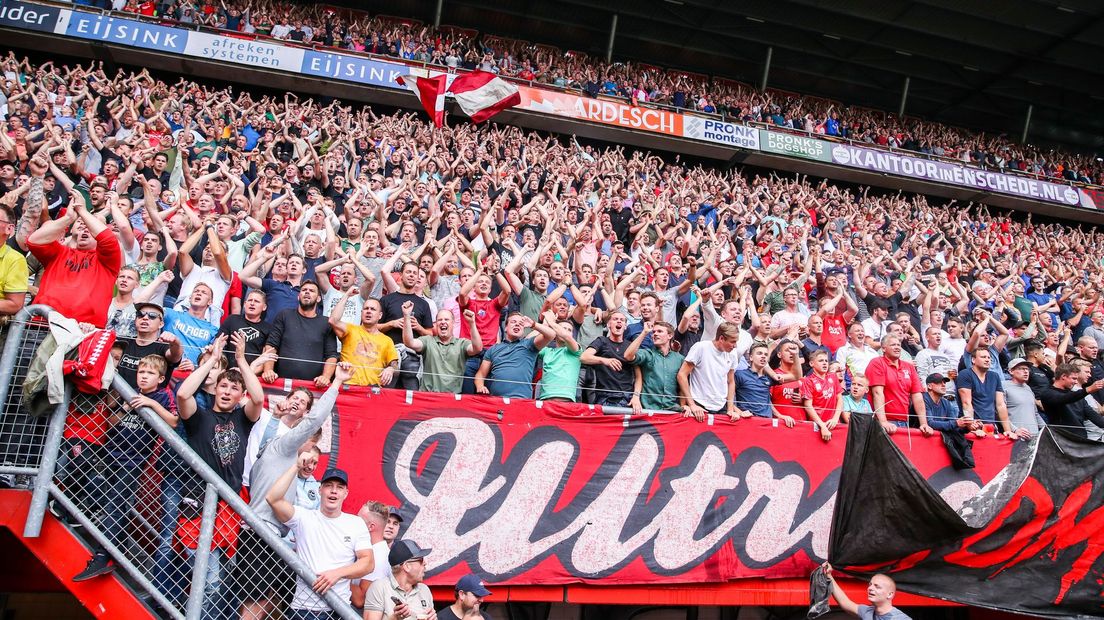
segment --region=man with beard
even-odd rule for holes
[[[481,609],[485,597],[490,596],[491,592],[486,588],[482,580],[472,573],[460,578],[455,586],[456,600],[452,605],[441,610],[438,614],[438,620],[454,620],[475,619],[490,620],[490,616]]]
[[[410,390],[418,389],[418,375],[421,368],[421,360],[417,353],[402,346],[404,314],[401,307],[407,302],[413,303],[412,315],[414,322],[412,329],[417,336],[432,335],[433,315],[428,302],[418,294],[417,286],[422,272],[415,262],[407,262],[403,264],[397,290],[383,296],[380,301],[382,308],[382,322],[379,326],[380,330],[390,336],[400,355],[400,372],[396,375],[392,387]]]
[[[623,407],[629,406],[634,386],[634,374],[630,364],[624,356],[631,343],[625,336],[627,321],[626,315],[620,311],[613,311],[607,319],[607,335],[596,338],[581,356],[581,363],[594,366],[596,379],[595,396],[595,404]]]
[[[475,376],[476,393],[515,398],[533,398],[533,392],[531,384],[539,351],[555,338],[555,331],[543,323],[538,323],[516,311],[507,318],[504,340],[488,350]],[[531,328],[529,336],[523,334]],[[490,387],[486,382],[490,379]]]
[[[65,214],[57,219],[48,221],[28,237],[27,247],[44,267],[34,303],[48,305],[58,312],[79,322],[88,323],[101,328],[105,326],[113,294],[113,284],[122,265],[122,254],[120,246],[111,228],[88,211],[84,197],[74,190]],[[71,228],[73,244],[66,246],[60,241]]]
[[[318,388],[328,387],[333,376],[337,358],[336,336],[326,318],[318,310],[321,290],[314,281],[305,281],[299,288],[298,307],[282,311],[275,319],[264,350],[279,355],[277,361],[265,361],[262,376],[267,383],[275,382],[279,377],[303,380],[313,380]]]

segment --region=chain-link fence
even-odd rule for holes
[[[24,384],[46,355],[39,347],[49,330],[44,321],[29,318],[7,329],[4,355],[0,357],[0,383],[0,400],[5,406],[0,421],[0,473],[14,478],[8,482],[47,495],[37,488],[35,474],[53,474],[44,485],[49,493],[48,509],[86,542],[94,556],[74,580],[99,579],[112,572],[144,597],[152,611],[166,618],[284,618],[298,578],[312,584],[316,575],[295,555],[291,541],[283,539],[248,508],[245,491],[231,487],[188,446],[171,388],[161,382],[167,371],[153,360],[139,364],[137,391],[117,376],[112,389],[89,395],[67,387],[61,407],[42,402],[26,402]],[[335,610],[332,616],[350,619],[359,617],[348,603],[328,594],[324,604]],[[214,441],[232,440],[216,431]]]
[[[32,409],[23,399],[23,386],[36,351],[49,332],[48,326],[42,314],[27,312],[0,324],[0,341],[4,346],[4,352],[0,357],[0,394],[5,395],[0,401],[0,487],[30,488],[41,458],[50,410]]]

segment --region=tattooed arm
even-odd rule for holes
[[[45,205],[45,199],[43,185],[43,180],[45,173],[49,166],[48,162],[40,156],[36,156],[29,162],[29,169],[31,176],[28,182],[27,198],[24,202],[24,208],[16,229],[16,241],[21,249],[26,250],[28,238],[37,230],[41,222],[43,209]]]

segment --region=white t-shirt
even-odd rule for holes
[[[959,362],[965,353],[966,347],[968,343],[967,339],[963,338],[954,339],[947,336],[942,341],[939,350],[949,356],[957,369]]]
[[[211,288],[213,295],[211,307],[221,308],[225,297],[230,288],[230,283],[222,279],[217,267],[195,264],[187,276],[183,279],[177,299],[187,301],[198,283],[205,283]]]
[[[367,525],[359,516],[343,513],[334,518],[325,517],[319,510],[309,510],[296,506],[293,517],[286,524],[295,537],[297,554],[316,574],[355,563],[357,551],[372,549],[372,545]],[[297,580],[295,593],[291,605],[292,609],[320,611],[329,609],[328,605],[303,580]],[[343,578],[331,588],[341,600],[348,600],[351,594],[350,581]]]
[[[381,579],[385,579],[391,574],[388,558],[390,548],[385,540],[381,540],[373,544],[372,547],[375,563],[373,571],[359,580],[363,584],[369,584]]]
[[[364,300],[360,295],[353,295],[347,300],[342,318],[342,322],[353,325],[360,325],[362,316]],[[332,287],[323,297],[322,306],[323,314],[328,318],[345,292]]]
[[[689,377],[690,389],[695,401],[712,411],[722,410],[727,404],[728,382],[728,372],[736,370],[738,362],[735,352],[723,352],[717,349],[712,341],[699,341],[690,348],[685,360],[695,366]]]
[[[784,309],[772,315],[770,326],[771,331],[784,328],[789,328],[794,325],[803,326],[807,324],[808,320],[808,315],[799,311],[791,311]]]

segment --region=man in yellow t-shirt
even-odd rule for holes
[[[28,265],[25,257],[6,243],[13,233],[17,224],[13,212],[9,207],[0,205],[0,316],[9,316],[15,314],[24,307],[28,285]]]
[[[360,325],[352,325],[342,321],[345,305],[351,296],[358,294],[357,287],[350,287],[342,296],[330,313],[329,322],[341,342],[341,361],[350,363],[353,367],[353,375],[347,383],[351,385],[364,386],[388,385],[391,381],[394,372],[398,367],[399,359],[397,351],[391,338],[380,332],[377,325],[382,316],[382,307],[377,299],[369,299],[364,302]]]

